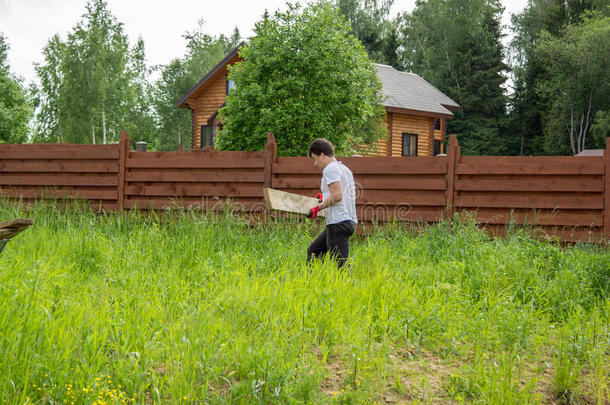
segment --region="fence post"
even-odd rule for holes
[[[451,134],[449,137],[449,143],[447,153],[447,160],[446,189],[446,195],[447,209],[446,213],[450,221],[452,220],[455,210],[454,206],[455,202],[455,194],[456,168],[457,164],[460,160],[460,147],[457,138],[455,134]]]
[[[264,179],[264,187],[267,188],[272,186],[273,164],[276,159],[277,155],[277,145],[276,140],[272,132],[267,132],[267,141],[265,147],[265,156]]]
[[[604,229],[603,227],[604,236],[603,236],[606,241],[610,240],[610,138],[606,138],[606,149],[604,152]]]
[[[118,182],[117,199],[117,203],[118,209],[122,210],[124,206],[124,196],[126,172],[126,164],[127,156],[129,152],[129,145],[130,141],[126,130],[122,130],[120,135],[119,148],[119,169]]]

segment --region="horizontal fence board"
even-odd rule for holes
[[[456,175],[469,174],[527,174],[550,175],[584,174],[593,175],[602,175],[604,172],[603,161],[602,157],[551,156],[518,157],[493,156],[462,156],[460,162],[456,164]]]
[[[214,170],[196,169],[185,171],[168,169],[161,171],[128,171],[126,174],[126,181],[131,182],[139,181],[140,182],[226,182],[258,182],[262,183],[264,180],[264,174],[262,170],[250,172],[240,171],[228,171],[222,169]]]
[[[385,222],[389,221],[408,222],[436,222],[443,216],[443,209],[438,208],[434,209],[427,207],[397,206],[386,205],[382,207],[378,206],[365,206],[357,206],[357,216],[359,221],[376,221]]]
[[[76,207],[90,208],[95,212],[103,211],[110,212],[116,211],[118,207],[117,203],[112,201],[94,200],[85,200],[57,199],[53,201],[54,206],[61,208]],[[24,199],[20,202],[27,206],[35,206],[41,204],[48,204],[50,200],[34,199]]]
[[[603,199],[601,193],[575,193],[541,192],[513,193],[509,192],[458,192],[456,197],[455,204],[456,208],[467,207],[475,208],[488,207],[503,208],[509,210],[513,208],[552,209],[603,209]]]
[[[408,204],[415,205],[446,206],[446,198],[444,192],[440,191],[436,191],[384,190],[356,189],[356,204],[375,204],[404,205]],[[320,190],[319,188],[299,189],[281,188],[277,188],[278,190],[302,195],[310,197],[314,197]]]
[[[601,227],[564,227],[540,226],[530,231],[531,236],[538,239],[565,242],[583,242],[596,243],[601,241],[602,233]],[[506,225],[484,224],[480,226],[495,237],[506,237],[509,228]]]
[[[259,198],[240,198],[237,200],[231,200],[230,204],[227,204],[226,200],[220,200],[200,198],[186,197],[184,198],[151,198],[147,199],[141,198],[125,198],[125,208],[152,209],[179,208],[199,209],[206,210],[222,211],[230,207],[236,211],[247,210],[255,212],[264,211],[267,209],[263,199]]]
[[[429,157],[409,158],[387,157],[339,157],[338,160],[343,162],[355,175],[362,174],[445,174],[447,170],[447,165],[446,158],[442,157]],[[301,173],[305,174],[321,174],[313,165],[312,160],[306,157],[279,157],[273,165],[273,174],[280,174]]]
[[[29,198],[52,199],[61,199],[65,198],[72,199],[111,200],[117,200],[117,191],[115,187],[87,189],[86,188],[70,189],[44,188],[30,188],[12,187],[10,188],[2,188],[0,191],[0,197],[17,198]]]
[[[83,173],[117,173],[119,168],[117,161],[107,161],[69,160],[63,161],[59,160],[31,161],[21,159],[21,160],[0,161],[0,172],[4,173],[21,172],[60,172]]]
[[[213,159],[217,158],[226,159],[239,159],[264,158],[264,151],[224,151],[202,150],[191,150],[187,151],[170,151],[154,152],[150,151],[144,152],[129,151],[127,160],[134,159],[162,159],[173,160],[177,158],[196,159]]]
[[[37,185],[46,187],[61,186],[118,186],[118,176],[115,174],[109,174],[93,173],[89,174],[83,173],[14,173],[9,175],[4,175],[0,177],[0,185],[8,186],[9,185]]]
[[[483,208],[476,211],[466,210],[460,210],[460,215],[467,217],[476,216],[477,223],[530,225],[534,226],[538,225],[575,226],[601,226],[603,222],[603,210],[597,210],[586,211],[576,210],[537,210],[521,209],[509,211],[505,209],[497,209]]]
[[[26,144],[22,145],[4,144],[0,144],[0,159],[119,159],[119,151],[118,144],[108,145],[82,145],[60,144]]]
[[[455,190],[460,191],[563,191],[586,192],[603,192],[604,188],[603,177],[598,175],[592,176],[569,176],[517,175],[477,175],[473,176],[463,175],[456,179]]]
[[[357,191],[356,200],[357,204],[377,204],[400,205],[417,205],[446,206],[446,197],[444,192],[438,191],[416,190],[418,191],[388,190],[375,190],[365,189]]]
[[[195,158],[187,156],[176,156],[172,159],[164,158],[151,158],[147,156],[146,157],[130,158],[126,160],[126,168],[157,168],[161,169],[172,168],[189,168],[187,169],[205,168],[264,168],[265,163],[264,158],[260,157],[241,158],[221,157],[207,157]]]
[[[446,174],[447,170],[447,157],[354,157],[341,159],[352,171],[354,175],[363,174],[436,174]]]
[[[220,184],[216,183],[200,184],[176,183],[154,184],[144,184],[134,183],[125,187],[125,195],[156,196],[217,196],[224,197],[228,196],[249,197],[256,197],[263,198],[262,186],[254,186],[249,183],[242,184],[238,183]]]
[[[353,177],[357,188],[361,188],[375,190],[403,190],[407,189],[412,190],[444,190],[446,185],[446,180],[444,176],[434,175],[399,175],[389,174],[384,176],[378,175],[362,175]],[[284,189],[307,189],[316,187],[319,189],[321,180],[320,176],[299,175],[283,175],[280,177],[273,176],[272,181],[272,187]]]

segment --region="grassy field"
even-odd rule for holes
[[[25,211],[0,200],[0,220],[31,216],[37,223],[9,243],[0,257],[0,403],[14,404],[151,403],[268,404],[477,403],[496,404],[553,403],[610,403],[610,251],[597,246],[580,245],[568,247],[534,241],[518,230],[501,240],[491,240],[471,223],[437,224],[420,233],[392,225],[369,236],[352,239],[353,274],[342,273],[329,261],[306,266],[304,250],[320,229],[320,223],[275,223],[265,228],[251,227],[229,212],[217,216],[180,212],[147,215],[137,212],[101,215],[82,210],[60,211],[47,204]]]

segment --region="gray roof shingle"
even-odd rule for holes
[[[459,105],[425,80],[416,74],[399,71],[388,65],[379,64],[375,64],[379,78],[383,85],[383,92],[386,98],[382,105],[389,107],[393,107],[446,115],[453,115],[451,111],[459,108]]]

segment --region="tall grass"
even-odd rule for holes
[[[0,403],[354,403],[419,402],[535,403],[552,401],[605,403],[609,401],[610,350],[610,253],[603,247],[591,245],[562,246],[533,240],[520,230],[494,241],[472,223],[439,224],[418,232],[394,224],[366,237],[355,237],[352,244],[353,274],[339,271],[332,262],[305,263],[305,249],[320,230],[320,223],[279,221],[266,227],[252,226],[229,212],[215,216],[192,212],[96,214],[84,209],[61,210],[42,203],[29,210],[0,200],[0,218],[32,217],[36,224],[9,243],[0,257]]]

